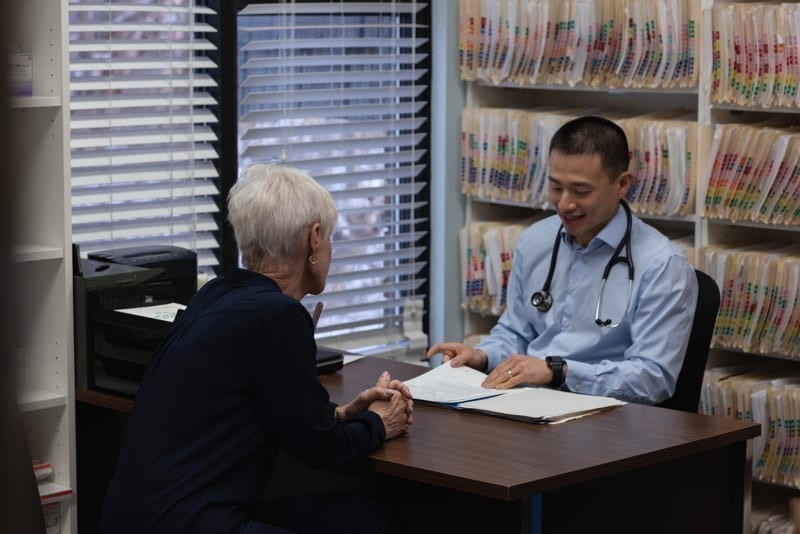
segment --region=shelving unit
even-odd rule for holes
[[[541,108],[564,108],[587,107],[586,95],[592,90],[591,107],[597,110],[621,111],[641,114],[681,109],[698,114],[699,98],[697,88],[660,89],[644,88],[639,89],[595,88],[580,85],[575,87],[546,85],[521,86],[508,84],[493,85],[482,81],[467,82],[466,101],[468,107],[500,108],[511,105],[532,109]],[[467,224],[478,221],[517,221],[546,213],[539,209],[533,209],[524,202],[485,199],[467,196],[465,220]],[[635,214],[669,235],[695,235],[695,245],[699,246],[697,230],[698,218],[695,214],[669,216]],[[477,313],[466,310],[464,314],[464,331],[467,338],[489,330],[497,317],[490,314]],[[697,166],[697,170],[703,168],[704,163],[701,159]],[[704,151],[698,151],[701,158]]]
[[[562,87],[561,91],[555,91],[551,86],[511,87],[494,87],[482,83],[467,82],[467,105],[477,107],[497,107],[523,99],[529,107],[575,107],[585,103],[586,87],[574,88]],[[624,90],[616,89],[605,93],[601,87],[599,95],[592,95],[592,107],[641,113],[682,109],[697,112],[697,91],[684,90],[674,93],[665,90],[661,92],[652,89],[642,90]],[[533,209],[522,202],[516,202],[486,199],[467,196],[465,222],[488,221],[518,221],[538,215],[552,214],[549,210]],[[695,214],[674,216],[646,215],[637,212],[636,215],[669,235],[683,236],[695,234],[695,246],[699,245],[696,230],[698,219]],[[464,315],[464,330],[467,337],[483,332],[487,332],[497,317],[467,310]],[[654,94],[659,96],[654,102]]]
[[[746,122],[786,116],[793,125],[800,125],[800,106],[782,107],[771,105],[743,105],[739,103],[714,103],[712,96],[712,64],[717,58],[713,57],[711,42],[712,10],[714,6],[734,3],[715,0],[704,0],[700,2],[683,2],[698,6],[697,44],[698,77],[696,87],[680,88],[613,88],[601,85],[594,87],[579,83],[573,87],[563,83],[537,83],[529,85],[468,79],[462,74],[466,87],[466,106],[471,107],[509,108],[565,108],[579,106],[611,111],[619,110],[642,113],[682,108],[694,113],[698,124],[696,154],[698,184],[705,179],[710,158],[715,126],[722,124]],[[800,243],[800,228],[788,226],[712,218],[704,213],[705,189],[698,186],[695,192],[695,209],[693,214],[668,217],[636,214],[641,218],[668,234],[693,236],[695,250],[707,245],[762,242],[766,239],[779,239],[792,243]],[[503,203],[466,196],[466,223],[494,220],[511,220],[523,217],[518,203]],[[734,350],[714,348],[709,359],[709,367],[748,358],[756,361],[797,360],[780,354],[757,354]],[[498,317],[464,309],[464,330],[467,338],[489,330]],[[800,495],[800,487],[788,488],[784,485],[754,480],[754,502],[762,503],[759,492],[768,500],[775,492],[783,498],[788,494]],[[462,35],[459,41],[462,48],[460,61],[469,56],[478,58],[478,40],[471,42]],[[488,21],[482,20],[481,39],[490,39]],[[470,22],[462,17],[459,23],[462,29],[472,27]],[[769,491],[772,487],[784,490],[780,492]],[[796,372],[800,375],[800,362]]]
[[[19,3],[12,42],[23,42],[32,53],[33,95],[14,97],[10,103],[17,147],[25,153],[19,183],[15,244],[13,252],[14,289],[17,293],[14,301],[17,308],[12,314],[18,322],[18,335],[14,340],[19,405],[32,459],[53,465],[52,488],[72,496],[60,501],[60,534],[76,533],[74,380],[73,359],[71,233],[69,149],[68,31],[67,0],[27,0]]]

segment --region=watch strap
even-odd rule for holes
[[[564,383],[566,378],[564,370],[565,366],[565,362],[563,358],[559,356],[548,356],[545,358],[548,368],[552,369],[553,376],[549,386],[555,388],[561,387]]]

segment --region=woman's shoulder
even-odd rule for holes
[[[252,313],[272,315],[287,314],[291,315],[307,313],[301,302],[283,293],[275,282],[270,279],[259,274],[241,270],[236,271],[214,279],[206,283],[198,292],[193,302],[197,302],[203,310],[215,312],[223,312]]]

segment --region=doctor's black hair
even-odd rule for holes
[[[630,153],[627,138],[623,129],[611,120],[601,117],[588,115],[573,119],[565,123],[556,131],[551,140],[548,155],[555,151],[567,155],[599,154],[602,166],[612,180],[616,179],[619,175],[628,170],[630,161]]]

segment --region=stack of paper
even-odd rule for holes
[[[533,423],[554,423],[566,421],[627,403],[608,397],[578,394],[540,387],[523,387],[506,390],[485,388],[481,386],[487,375],[481,372],[465,366],[455,368],[446,363],[405,382],[410,389],[415,401],[432,403],[467,411],[481,413]]]
[[[694,112],[678,110],[640,115],[589,108],[540,108],[529,110],[482,107],[466,107],[462,113],[460,185],[465,195],[491,201],[510,201],[541,209],[550,208],[548,192],[549,178],[548,164],[550,139],[559,127],[569,120],[584,115],[601,115],[619,124],[625,131],[630,145],[631,159],[630,169],[635,179],[626,199],[635,213],[664,216],[694,214],[697,173],[697,139],[698,127]]]
[[[800,5],[786,2],[781,4],[753,3],[716,3],[712,7],[711,25],[712,73],[711,98],[713,103],[726,103],[749,107],[797,107],[800,102],[797,89],[800,82],[800,49],[797,45],[797,39],[800,32]]]
[[[714,345],[721,348],[730,348],[753,353],[772,354],[781,354],[787,357],[800,357],[800,259],[800,245],[774,242],[763,242],[746,246],[724,245],[714,245],[698,248],[695,259],[698,267],[717,281],[721,291],[720,307],[714,329]]]
[[[800,131],[795,127],[782,126],[783,120],[753,124],[721,124],[716,126],[704,182],[700,192],[704,202],[702,206],[704,216],[711,218],[750,221],[768,224],[800,225]]]
[[[758,367],[745,365],[709,368],[705,373],[700,413],[756,422],[761,425],[761,435],[753,439],[753,476],[758,479],[794,487],[800,487],[800,377],[792,376],[796,369],[782,361],[761,362]]]
[[[619,118],[615,120],[625,130],[631,153],[630,169],[634,179],[626,198],[633,211],[639,214],[666,216],[694,214],[697,173],[697,137],[698,127],[694,113],[688,113],[684,110],[671,111]]]
[[[504,311],[506,303],[506,291],[511,268],[514,247],[521,232],[534,221],[530,219],[520,223],[492,221],[470,223],[460,231],[460,240],[462,263],[462,304],[464,308],[483,314],[498,315]]]
[[[532,110],[480,107],[465,107],[462,113],[461,150],[461,189],[466,195],[489,200],[499,200],[525,203],[533,207],[544,208],[548,206],[547,187],[547,164],[550,138],[561,125],[572,118],[588,113],[588,109],[572,108],[539,108]]]
[[[696,87],[698,67],[696,60],[699,36],[697,32],[701,2],[689,0],[460,0],[459,47],[459,66],[462,79],[526,85],[536,84],[603,85],[610,87]]]

